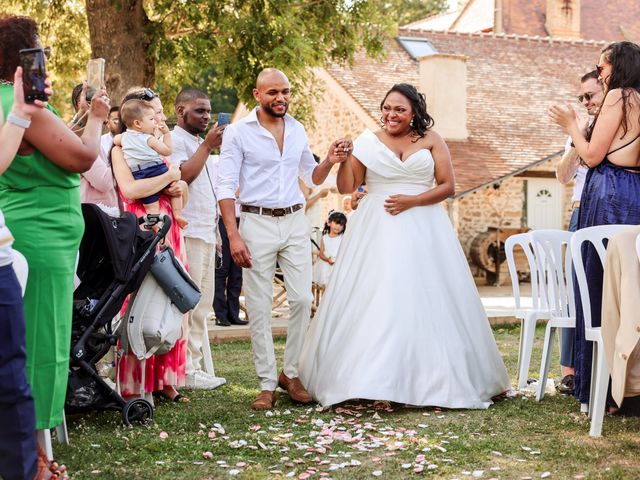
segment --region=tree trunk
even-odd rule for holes
[[[106,59],[105,74],[105,82],[113,105],[119,104],[120,100],[129,88],[137,86],[153,87],[155,80],[155,60],[149,50],[152,40],[149,34],[151,23],[143,7],[143,0],[86,0],[86,9],[89,28],[92,53],[92,58],[102,58]]]

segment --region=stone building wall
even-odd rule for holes
[[[455,201],[457,210],[457,233],[464,252],[468,256],[472,241],[478,234],[486,231],[489,227],[506,228],[521,228],[525,195],[523,178],[511,177],[498,184],[484,188]]]

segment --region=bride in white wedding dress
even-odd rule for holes
[[[425,98],[411,85],[398,84],[389,91],[381,104],[383,129],[377,132],[366,130],[354,142],[352,156],[340,165],[337,183],[341,193],[352,192],[365,181],[369,191],[349,221],[326,292],[308,331],[300,361],[300,379],[314,399],[325,407],[351,399],[385,400],[419,406],[436,406],[454,408],[488,408],[493,397],[509,390],[510,382],[460,244],[440,202],[454,193],[454,178],[448,148],[440,136],[430,129],[434,121],[427,115]]]

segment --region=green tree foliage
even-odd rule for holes
[[[240,99],[248,103],[252,102],[252,90],[257,74],[265,67],[275,67],[287,72],[297,96],[295,101],[297,115],[305,116],[308,98],[315,90],[311,82],[311,69],[332,62],[350,62],[355,52],[364,47],[370,55],[379,55],[383,52],[384,40],[395,28],[395,18],[384,14],[381,2],[362,0],[253,0],[176,2],[172,0],[156,0],[147,11],[155,29],[158,86],[163,91],[175,91],[179,85],[193,84],[193,80],[205,78],[212,65],[215,69],[215,75],[210,76],[209,88],[234,88]],[[165,75],[162,71],[173,60],[172,75]]]
[[[150,22],[142,27],[152,41],[145,57],[137,59],[135,64],[116,73],[107,63],[107,75],[118,74],[126,85],[129,69],[149,68],[155,72],[155,87],[167,102],[184,85],[201,88],[213,96],[213,111],[228,111],[237,98],[251,104],[255,77],[261,69],[271,66],[282,69],[289,77],[296,95],[297,115],[306,116],[310,98],[317,90],[312,83],[312,69],[332,62],[351,63],[354,54],[363,47],[370,56],[384,55],[384,41],[394,32],[398,25],[419,19],[444,8],[446,0],[138,0],[111,0],[114,7],[141,3]],[[5,0],[8,12],[28,15],[38,21],[44,44],[50,44],[55,49],[50,66],[55,75],[56,91],[68,93],[83,77],[91,46],[113,44],[105,38],[90,38],[86,14],[95,6],[91,0]]]

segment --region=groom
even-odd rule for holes
[[[269,67],[258,75],[253,94],[258,106],[243,119],[226,128],[221,149],[216,191],[220,209],[227,232],[233,260],[243,268],[245,296],[249,318],[255,368],[260,382],[261,392],[251,405],[254,410],[268,410],[274,406],[276,385],[286,391],[294,402],[309,403],[312,399],[298,378],[298,361],[309,321],[312,301],[311,285],[312,277],[310,225],[304,213],[304,199],[298,184],[298,175],[310,188],[324,182],[333,164],[343,162],[347,157],[347,152],[341,150],[341,141],[334,142],[326,159],[317,165],[309,148],[304,127],[287,113],[290,97],[290,83],[283,72]],[[284,359],[284,369],[278,377],[271,329],[272,283],[277,261],[283,271],[290,313]],[[238,187],[241,207],[240,228],[237,227],[234,206],[235,194]]]

